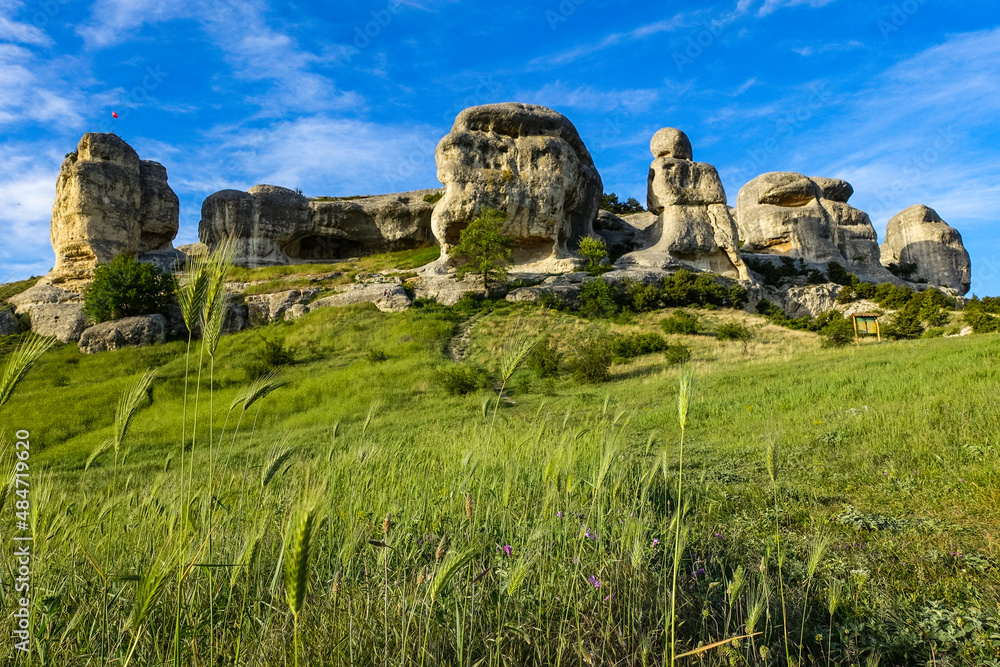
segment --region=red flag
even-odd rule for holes
[[[112,117],[116,119],[120,117],[118,115],[117,113],[113,111],[112,113]]]

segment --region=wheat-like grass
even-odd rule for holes
[[[0,406],[6,405],[17,386],[24,378],[40,357],[55,344],[56,338],[43,337],[32,334],[23,340],[8,358],[3,374],[0,378]]]

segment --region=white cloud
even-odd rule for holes
[[[4,95],[0,97],[0,125],[23,124],[27,122],[51,124],[61,127],[79,127],[83,120],[80,111],[80,96],[62,77],[67,74],[67,61],[43,62],[29,50],[16,45],[0,43],[0,89],[4,89]]]
[[[565,108],[604,111],[623,109],[631,113],[648,111],[656,104],[660,96],[659,90],[653,89],[597,90],[592,86],[578,86],[573,89],[561,81],[555,81],[536,91],[523,91],[517,94],[515,98],[529,103],[542,105],[555,109]]]
[[[0,247],[0,281],[44,274],[53,266],[54,258],[49,237],[49,227],[57,177],[63,155],[52,145],[24,144],[8,144],[4,144],[4,160],[0,162],[0,235],[5,241]]]
[[[46,47],[52,45],[52,39],[42,30],[36,26],[14,20],[15,15],[25,7],[25,3],[20,0],[1,0],[0,5],[0,41]]]
[[[642,25],[630,31],[610,33],[598,42],[575,47],[553,55],[536,58],[528,63],[528,69],[546,69],[567,64],[580,58],[620,44],[630,44],[635,41],[657,34],[676,31],[685,25],[684,14],[680,13],[673,17]]]
[[[763,17],[776,11],[783,8],[794,7],[804,5],[814,8],[825,6],[836,0],[766,0],[758,12],[758,16]]]

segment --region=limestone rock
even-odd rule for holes
[[[178,246],[177,250],[183,253],[188,257],[195,257],[205,255],[209,253],[209,247],[205,244],[201,242],[194,243]]]
[[[886,265],[893,263],[916,265],[915,278],[926,280],[929,284],[954,289],[961,295],[967,294],[971,285],[971,260],[964,246],[960,233],[942,220],[935,210],[923,205],[915,205],[893,216],[888,222],[885,241],[881,247],[881,262]]]
[[[35,306],[73,303],[82,304],[82,298],[79,293],[46,284],[37,284],[27,290],[10,298],[8,302],[15,307],[15,313],[19,315],[30,312]]]
[[[9,308],[4,310],[0,311],[0,336],[6,336],[20,333],[21,330],[19,322]]]
[[[92,354],[129,347],[145,346],[165,342],[167,323],[163,315],[153,314],[126,318],[94,325],[82,332],[79,341],[79,349],[86,354]]]
[[[716,169],[710,164],[693,162],[689,141],[681,130],[666,127],[655,134],[650,148],[654,156],[647,179],[647,206],[649,213],[656,216],[655,222],[645,229],[644,249],[624,255],[615,265],[622,269],[673,270],[684,267],[714,273],[736,279],[748,277],[746,269],[739,257],[737,229],[726,203],[726,195]]]
[[[298,319],[309,312],[309,306],[302,304],[292,304],[284,313],[283,319],[290,322]]]
[[[224,190],[209,196],[203,204],[198,236],[207,248],[216,248],[225,238],[232,238],[236,245],[236,264],[252,267],[343,259],[360,255],[417,248],[431,243],[431,214],[435,204],[424,199],[438,190],[427,190],[354,198],[308,198],[290,189],[268,185],[256,185],[248,191]]]
[[[353,305],[359,303],[374,303],[381,312],[399,312],[409,308],[411,301],[405,290],[401,285],[395,284],[375,283],[377,284],[353,284],[337,294],[317,300],[309,305],[309,311],[324,307]]]
[[[550,276],[537,285],[516,288],[505,297],[507,301],[537,303],[548,297],[554,297],[565,306],[572,308],[578,308],[580,304],[579,295],[584,284],[596,279],[588,273],[584,272],[576,272],[555,276]]]
[[[836,299],[842,286],[832,283],[818,285],[811,285],[799,287],[789,287],[785,293],[785,314],[790,318],[795,319],[805,316],[814,317],[823,312],[835,309],[837,305]]]
[[[442,248],[441,269],[447,269],[449,249],[459,241],[460,232],[486,207],[505,210],[507,215],[503,233],[515,238],[514,261],[516,271],[564,271],[582,263],[572,253],[581,238],[592,234],[603,190],[602,182],[588,151],[572,123],[562,115],[545,107],[515,103],[502,103],[467,108],[458,115],[450,132],[437,144],[436,157],[438,179],[445,185],[445,194],[434,210],[432,221],[433,234]]]
[[[86,133],[81,139],[76,151],[67,155],[60,170],[52,213],[50,236],[56,257],[55,269],[42,280],[54,284],[66,283],[73,286],[90,279],[97,264],[109,262],[120,254],[139,255],[148,252],[172,250],[171,241],[177,233],[179,206],[177,197],[169,187],[165,168],[156,162],[142,161],[133,149],[117,135],[106,133]]]
[[[271,294],[249,295],[244,298],[247,307],[249,318],[253,321],[268,323],[282,319],[288,309],[295,305],[306,305],[317,294],[322,290],[318,288],[307,288],[302,290],[296,289]]]
[[[610,256],[619,256],[638,248],[642,241],[643,235],[643,229],[632,225],[625,219],[607,211],[600,210],[594,222],[594,231],[596,236],[604,240]]]
[[[875,282],[899,282],[880,265],[876,233],[867,214],[846,204],[854,189],[845,180],[820,178],[815,179],[791,172],[770,172],[753,179],[741,188],[737,200],[737,221],[743,252],[789,256],[822,265],[832,261],[840,263],[863,279]]]
[[[36,304],[30,309],[31,328],[33,332],[41,336],[55,336],[60,342],[67,343],[77,341],[87,326],[87,321],[82,309],[82,304],[76,303],[57,303],[55,304]]]

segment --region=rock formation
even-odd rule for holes
[[[942,220],[934,210],[924,205],[915,205],[893,216],[888,222],[885,241],[881,247],[881,262],[886,266],[895,263],[901,266],[908,264],[916,265],[915,271],[908,277],[913,280],[926,280],[929,284],[954,289],[962,296],[969,291],[971,283],[971,260],[964,246],[960,233]]]
[[[674,128],[662,128],[653,137],[649,146],[654,157],[647,179],[647,206],[649,213],[656,216],[656,221],[645,230],[645,249],[623,255],[616,265],[623,268],[671,269],[685,267],[712,272],[735,279],[747,278],[747,272],[739,257],[737,229],[726,203],[726,196],[716,169],[710,164],[693,162],[690,142],[684,133]]]
[[[50,229],[50,235],[56,258],[55,268],[42,281],[49,283],[79,287],[82,281],[89,280],[97,264],[111,261],[115,256],[123,254],[139,255],[140,261],[150,261],[169,266],[181,256],[171,247],[178,228],[179,201],[167,183],[166,169],[157,162],[141,160],[134,150],[117,135],[105,133],[87,133],[81,139],[76,151],[67,155],[62,165],[57,184]]]
[[[876,233],[867,214],[846,204],[854,190],[850,184],[840,179],[810,178],[793,172],[770,172],[757,177],[742,187],[738,195],[736,219],[743,253],[793,257],[817,264],[837,262],[863,279],[877,282],[897,280],[880,265]]]
[[[138,316],[97,324],[84,330],[79,339],[79,350],[85,354],[92,354],[124,348],[144,346],[166,342],[167,322],[163,315],[154,314],[152,315]]]
[[[286,188],[268,185],[256,185],[248,191],[224,190],[209,196],[202,205],[199,239],[210,248],[216,248],[225,238],[232,238],[236,245],[236,264],[250,267],[334,260],[367,254],[415,248],[432,242],[431,219],[434,203],[425,201],[425,197],[436,194],[438,190],[422,190],[403,193],[353,198],[308,198]]]
[[[435,237],[442,248],[441,268],[447,266],[449,249],[459,241],[460,232],[486,207],[505,210],[507,214],[504,233],[515,238],[514,261],[516,270],[560,271],[570,269],[581,262],[571,254],[581,238],[592,234],[603,190],[602,182],[588,151],[572,123],[562,115],[545,107],[515,103],[502,103],[467,108],[458,115],[450,132],[439,143],[435,154],[438,178],[445,186],[445,195],[434,210],[432,226]]]

